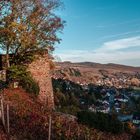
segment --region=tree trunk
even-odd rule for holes
[[[5,70],[6,70],[6,81],[8,84],[8,69],[10,66],[9,53],[9,46],[7,46],[6,55]]]
[[[10,67],[9,54],[9,46],[7,46],[6,55],[6,70]]]

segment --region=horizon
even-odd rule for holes
[[[105,64],[110,63],[126,65],[131,66],[140,66],[140,20],[139,16],[140,12],[140,0],[124,0],[126,1],[118,0],[106,0],[108,1],[100,0],[93,0],[95,1],[87,0],[63,0],[65,7],[62,11],[58,11],[58,15],[62,17],[66,22],[65,28],[63,32],[60,36],[62,40],[60,44],[56,45],[56,49],[53,56],[55,56],[63,61],[80,62],[85,62],[85,61],[98,63]]]
[[[140,66],[135,66],[122,64],[116,63],[100,63],[88,61],[81,61],[77,62],[67,61],[54,61],[57,63],[71,63],[73,64],[82,63],[80,64],[85,63],[90,63],[104,65],[118,65],[122,66],[131,67],[140,68]]]

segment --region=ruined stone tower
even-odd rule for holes
[[[40,94],[39,92],[38,98],[44,105],[45,103],[47,107],[48,105],[48,109],[54,109],[54,100],[52,84],[50,70],[50,62],[49,64],[50,59],[48,53],[48,51],[44,51],[42,56],[41,54],[40,58],[37,54],[37,59],[35,59],[32,63],[28,65],[28,71],[30,71],[34,79],[39,85],[40,89]],[[1,53],[0,57],[0,79],[2,80],[3,76],[1,73],[3,73],[3,71],[1,71],[2,70],[6,69],[5,68],[5,55],[2,55]],[[4,74],[6,75],[6,71]]]
[[[38,82],[40,88],[40,92],[38,97],[41,102],[47,105],[49,109],[54,109],[54,100],[52,84],[50,70],[49,57],[47,52],[43,54],[44,55],[39,57],[28,66],[28,69],[31,73],[33,77],[36,81],[37,82]]]

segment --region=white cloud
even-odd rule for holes
[[[140,47],[140,36],[135,36],[137,37],[126,38],[118,40],[111,41],[107,42],[105,42],[101,48],[100,47],[99,51],[115,51],[123,49],[130,48],[138,46]]]
[[[57,55],[59,55],[61,57],[62,61],[66,61],[79,62],[87,61],[101,63],[114,63],[131,65],[136,66],[140,66],[140,36],[136,36],[138,37],[125,38],[123,39],[106,42],[98,49],[94,50],[86,51],[88,50],[74,50],[62,51],[61,53],[57,53]],[[123,51],[126,49],[135,47],[138,46],[139,48],[139,49],[131,51]]]
[[[104,52],[105,53],[97,52],[82,51],[74,50],[69,51],[71,50],[61,53],[57,54],[61,57],[62,61],[66,61],[79,62],[87,61],[91,62],[104,63],[118,63],[122,64],[135,65],[140,66],[140,61],[137,61],[137,63],[134,63],[133,60],[140,60],[140,51],[130,52],[118,52],[114,53]],[[131,59],[131,63],[130,61]]]

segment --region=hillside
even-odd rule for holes
[[[73,81],[77,83],[82,83],[80,84],[89,83],[100,84],[102,80],[106,79],[107,80],[112,84],[112,80],[116,79],[115,80],[115,81],[120,79],[121,78],[123,79],[121,80],[127,81],[128,84],[131,84],[131,81],[133,78],[140,79],[140,67],[136,67],[120,65],[116,64],[103,64],[88,62],[79,63],[63,62],[59,62],[61,63],[56,63],[56,68],[53,74],[53,77],[56,78],[62,78],[67,79]],[[114,86],[120,86],[118,85],[120,84],[116,85]],[[108,78],[110,79],[107,79]]]
[[[20,89],[5,89],[3,93],[4,97],[4,101],[6,104],[7,100],[10,106],[10,139],[13,140],[26,140],[24,139],[31,140],[47,140],[48,138],[49,120],[50,114],[52,119],[51,134],[51,138],[52,140],[71,139],[75,139],[88,140],[86,139],[95,140],[125,140],[130,140],[131,136],[125,133],[123,134],[114,135],[110,133],[102,132],[95,129],[91,129],[85,126],[80,124],[71,116],[67,114],[63,114],[58,112],[49,112],[45,109],[46,108],[41,106],[41,104],[37,102],[36,98],[35,98],[31,96],[23,90],[19,88]],[[0,127],[0,135],[1,140],[5,140],[8,139],[6,135],[7,134],[2,131],[3,130],[1,124]]]
[[[105,69],[114,69],[119,70],[132,71],[136,71],[140,72],[140,67],[136,67],[124,65],[110,63],[106,64],[103,64],[91,62],[85,62],[75,63],[69,62],[65,61],[67,62],[57,62],[55,63],[59,66],[63,66],[63,67],[67,66],[74,67],[83,67],[92,68],[96,69],[94,68]]]

